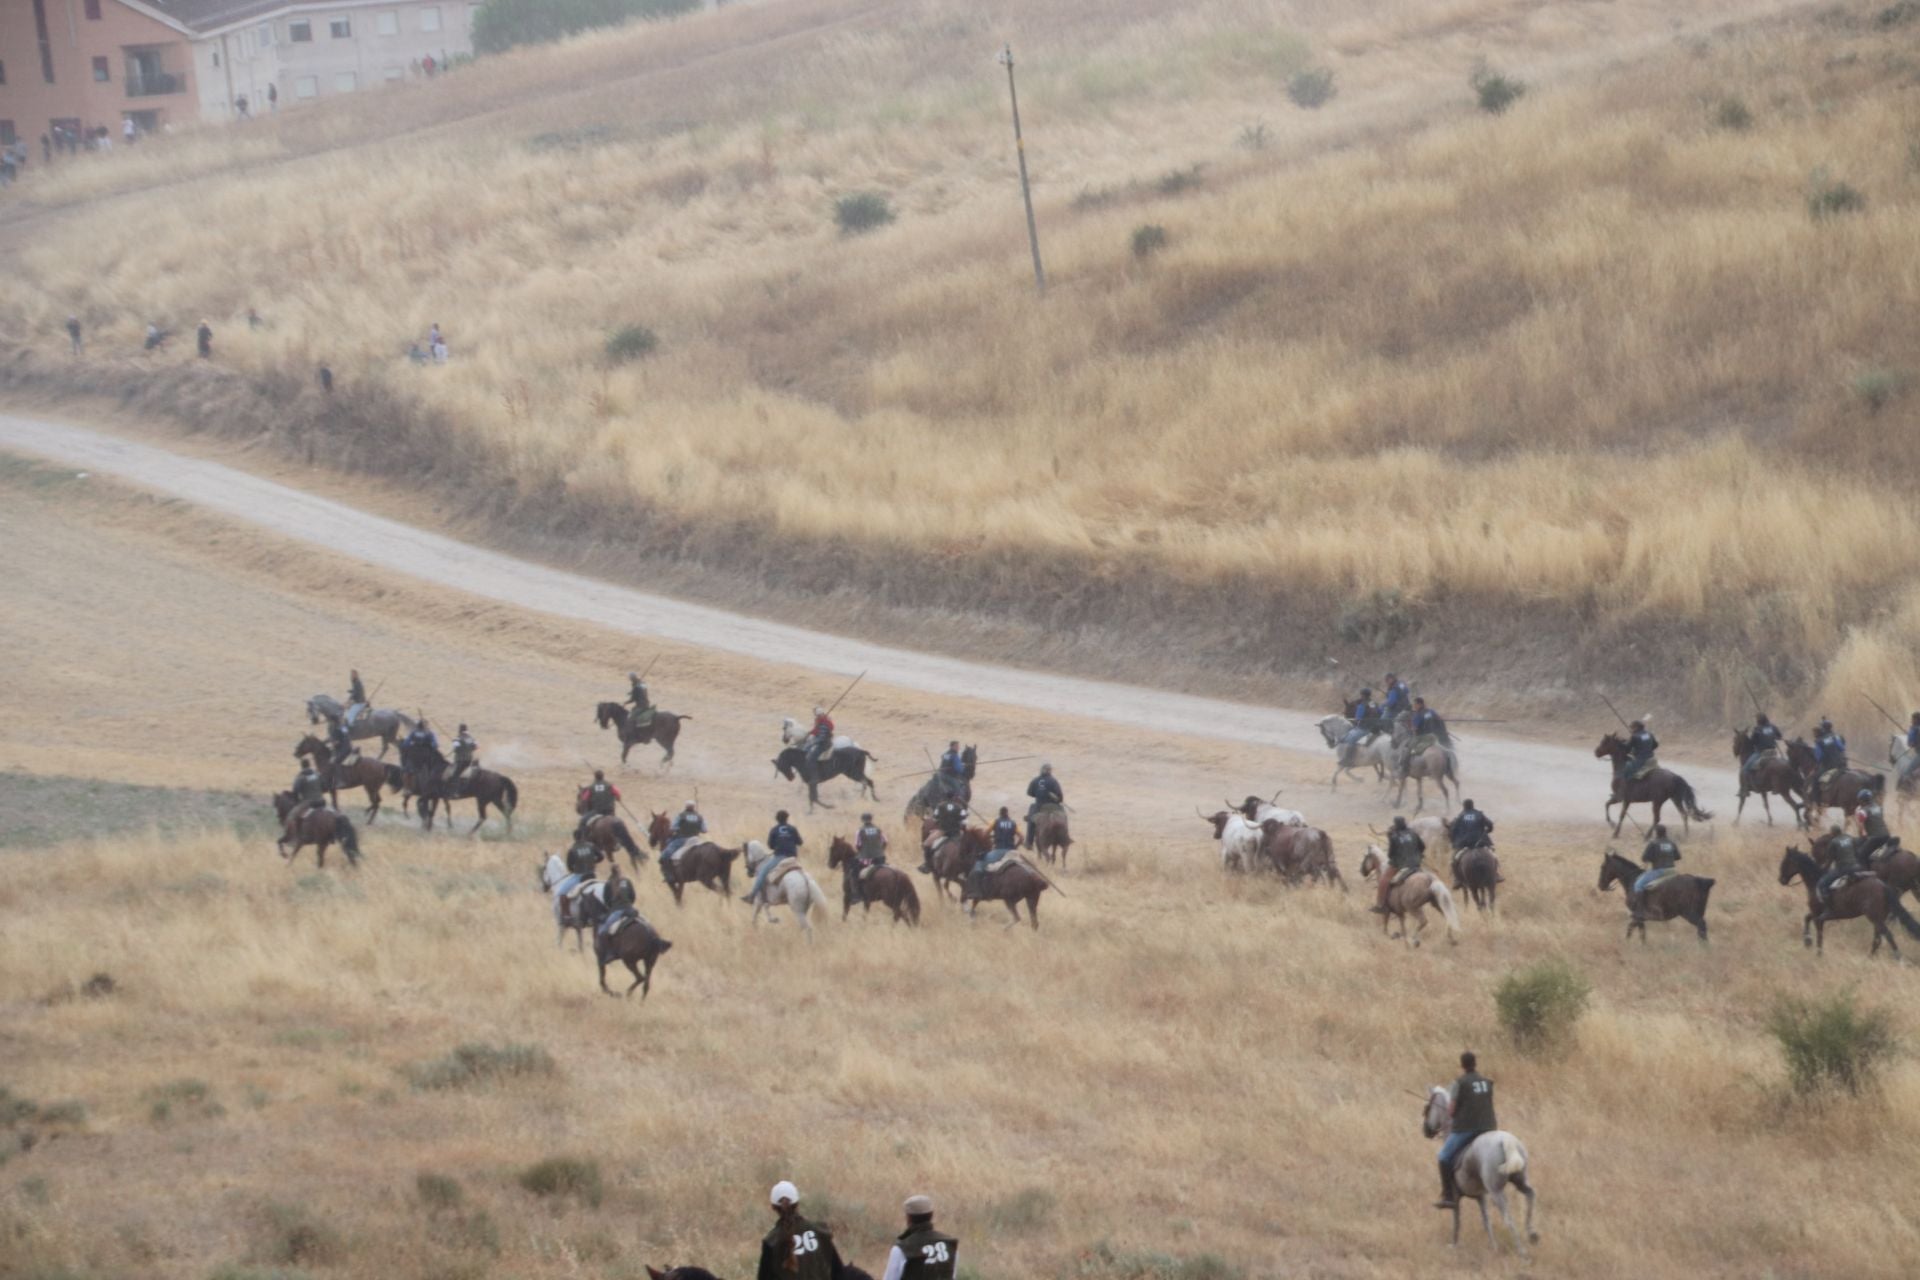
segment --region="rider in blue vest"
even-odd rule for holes
[[[663,878],[667,878],[670,864],[681,849],[708,831],[704,817],[699,814],[695,802],[688,801],[672,825],[670,837],[664,848],[661,860]]]
[[[1743,765],[1743,773],[1752,773],[1760,762],[1777,751],[1781,741],[1781,733],[1765,713],[1759,713],[1754,727],[1748,734],[1750,752]]]
[[[750,891],[741,900],[745,902],[752,902],[761,895],[767,878],[776,863],[786,858],[797,858],[804,841],[800,833],[789,821],[788,810],[777,811],[775,824],[768,833],[766,843],[772,855],[759,868]]]
[[[1386,677],[1386,690],[1381,709],[1383,719],[1391,723],[1401,714],[1411,712],[1411,695],[1406,685],[1395,673],[1389,672]]]
[[[970,876],[975,890],[974,896],[978,896],[986,876],[994,866],[1020,846],[1020,824],[1010,816],[1009,809],[1003,805],[989,831],[992,843],[991,848],[979,856]]]
[[[1049,806],[1065,807],[1063,788],[1055,776],[1050,763],[1042,763],[1039,774],[1029,783],[1026,793],[1032,802],[1026,815],[1026,843],[1030,848],[1034,843],[1035,828],[1034,819],[1042,808]]]
[[[1853,837],[1844,833],[1841,827],[1836,824],[1830,827],[1827,849],[1829,857],[1828,869],[1818,882],[1816,888],[1817,899],[1823,904],[1827,902],[1835,882],[1850,873],[1860,869],[1857,844]]]
[[[1910,725],[1905,736],[1905,742],[1909,753],[1899,775],[1898,782],[1904,782],[1913,776],[1916,771],[1920,769],[1920,711],[1914,711],[1912,715]]]
[[[1813,745],[1817,772],[1822,773],[1845,768],[1847,764],[1847,742],[1834,728],[1830,719],[1822,718]]]
[[[1630,895],[1630,906],[1636,916],[1643,913],[1645,892],[1665,873],[1674,868],[1681,857],[1678,847],[1670,838],[1665,824],[1655,824],[1650,841],[1644,847],[1641,862],[1647,869],[1634,880]]]
[[[358,757],[358,752],[352,743],[349,731],[344,721],[338,718],[329,718],[328,736],[333,768],[337,771]]]
[[[1359,697],[1342,709],[1352,724],[1341,744],[1340,757],[1343,764],[1350,758],[1352,750],[1368,737],[1379,732],[1381,728],[1381,710],[1372,700],[1372,691],[1370,687],[1361,689]]]
[[[1620,772],[1620,778],[1629,779],[1640,776],[1652,763],[1659,745],[1657,740],[1642,720],[1636,720],[1631,723],[1626,744],[1627,750]]]
[[[964,796],[967,791],[966,764],[958,740],[952,740],[940,758],[937,773],[945,794],[949,796]]]

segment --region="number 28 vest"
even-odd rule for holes
[[[931,1226],[921,1226],[902,1234],[896,1242],[905,1257],[904,1280],[951,1280],[955,1273],[958,1240],[934,1230]]]

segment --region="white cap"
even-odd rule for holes
[[[772,1206],[777,1207],[783,1204],[797,1204],[799,1197],[799,1192],[793,1183],[789,1181],[781,1181],[772,1188],[770,1195],[770,1202]]]

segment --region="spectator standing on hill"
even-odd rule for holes
[[[318,368],[318,380],[320,388],[324,394],[331,395],[333,391],[333,372],[327,364],[323,363]]]
[[[198,356],[203,359],[210,359],[212,352],[213,331],[208,321],[203,318],[196,331],[196,341]]]
[[[53,145],[50,135],[43,133],[40,140],[43,154],[43,163],[50,164],[52,159]]]
[[[438,323],[434,322],[430,327],[428,338],[428,343],[432,358],[435,363],[442,364],[446,363],[448,358],[448,348],[441,329]]]
[[[132,117],[124,117],[122,127],[123,141],[131,147],[137,140],[137,127]]]
[[[82,354],[83,347],[81,323],[77,316],[69,316],[64,324],[70,339],[72,354],[77,357]]]
[[[267,99],[269,106],[270,112],[277,111],[278,96],[277,87],[274,83],[269,83],[267,90]]]

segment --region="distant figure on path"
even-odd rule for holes
[[[267,90],[267,98],[269,105],[270,112],[277,111],[278,95],[276,84],[270,83]]]
[[[206,359],[211,358],[212,350],[213,331],[208,321],[203,318],[196,331],[196,341],[199,358]]]
[[[241,94],[236,97],[234,104],[237,116],[241,120],[250,119],[249,101],[247,95]]]
[[[167,334],[156,323],[150,322],[147,326],[143,349],[148,352],[154,351],[163,345]]]
[[[83,346],[81,323],[77,316],[69,316],[65,323],[66,330],[70,338],[72,354],[77,357],[82,354]]]
[[[448,348],[441,329],[438,323],[434,322],[430,327],[428,338],[429,349],[434,363],[443,364],[447,362],[448,356]]]
[[[323,363],[318,367],[318,379],[321,390],[325,394],[331,395],[333,391],[333,373],[329,366]]]

